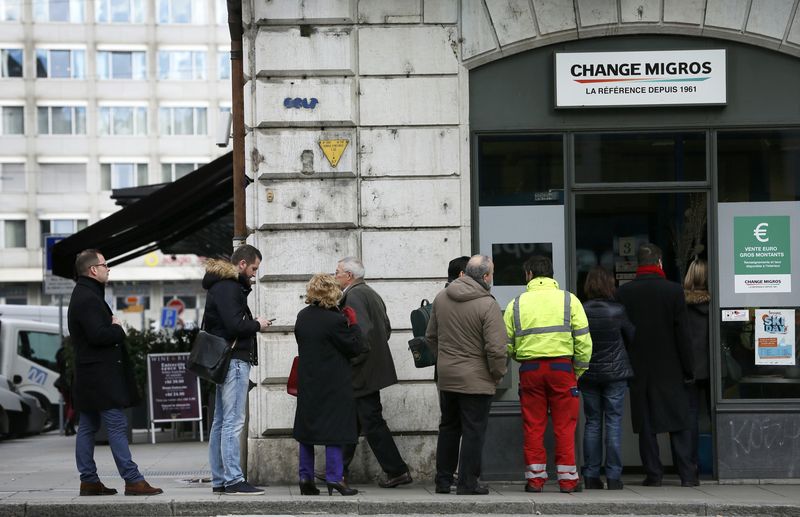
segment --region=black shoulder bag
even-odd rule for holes
[[[204,312],[201,328],[194,340],[188,361],[187,368],[201,378],[217,384],[223,384],[227,375],[232,353],[236,345],[236,339],[230,344],[225,338],[214,335],[205,331],[205,314]]]

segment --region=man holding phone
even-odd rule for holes
[[[245,419],[250,367],[258,364],[256,333],[266,331],[274,319],[268,320],[263,317],[253,318],[247,303],[247,298],[252,289],[251,283],[262,260],[262,254],[252,245],[243,245],[234,251],[230,262],[222,260],[208,260],[202,286],[208,290],[206,301],[204,320],[205,331],[235,342],[229,368],[224,383],[216,387],[215,409],[209,439],[209,459],[212,475],[212,492],[230,495],[263,495],[264,490],[251,485],[245,480],[240,461],[240,436]]]

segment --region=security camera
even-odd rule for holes
[[[220,117],[216,140],[216,145],[219,147],[224,148],[228,146],[229,140],[231,135],[232,115],[230,111]]]

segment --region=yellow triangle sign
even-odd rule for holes
[[[336,139],[334,140],[320,140],[319,144],[324,154],[332,167],[336,167],[349,142],[348,140],[342,139]]]

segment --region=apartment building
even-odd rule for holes
[[[55,300],[42,292],[42,235],[48,233],[73,234],[119,209],[110,198],[111,189],[172,182],[227,151],[213,144],[219,120],[231,109],[229,41],[225,3],[218,0],[0,0],[0,225],[0,303],[51,304]],[[184,300],[190,313],[198,305],[202,268],[196,256],[171,257],[155,252],[113,269],[110,296],[117,311],[136,301],[148,308],[147,317],[154,317],[164,302],[176,296]]]

